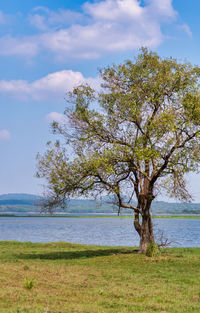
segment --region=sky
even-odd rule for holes
[[[117,64],[134,57],[141,46],[149,47],[163,57],[172,56],[182,62],[186,61],[200,65],[200,22],[199,18],[200,0],[189,1],[185,0],[99,0],[95,1],[71,0],[7,0],[0,3],[0,149],[0,174],[0,194],[7,193],[22,193],[41,194],[43,190],[41,181],[35,177],[36,169],[36,154],[44,152],[46,148],[46,142],[53,138],[50,129],[50,123],[54,120],[59,121],[63,118],[62,114],[66,107],[65,94],[75,86],[86,81],[94,87],[98,85],[98,69],[114,63]],[[188,180],[196,202],[200,202],[200,190],[199,185],[200,175],[189,175]]]

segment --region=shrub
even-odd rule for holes
[[[154,257],[159,256],[161,252],[160,251],[159,247],[158,246],[155,242],[153,242],[149,243],[149,244],[146,251],[146,256],[150,257]]]

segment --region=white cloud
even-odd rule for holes
[[[172,4],[172,0],[149,0],[149,10],[153,16],[152,17],[155,15],[159,21],[159,19],[163,20],[163,18],[168,19],[173,19],[177,17],[177,13],[173,8]]]
[[[189,26],[187,24],[183,24],[178,27],[182,29],[183,29],[187,35],[191,38],[192,38],[192,33]]]
[[[176,13],[172,6],[172,0],[150,0],[146,1],[144,6],[137,0],[104,0],[96,2],[86,2],[83,6],[83,10],[82,14],[67,10],[50,11],[49,9],[42,7],[36,8],[34,14],[28,18],[31,24],[41,31],[38,35],[20,38],[5,37],[0,39],[0,43],[1,47],[0,54],[33,56],[44,50],[51,52],[60,58],[96,58],[104,54],[130,50],[143,46],[147,46],[153,48],[159,45],[163,41],[163,36],[160,27],[163,22],[172,22],[176,17]]]
[[[74,23],[80,21],[78,22],[83,21],[83,15],[80,13],[69,10],[60,9],[57,11],[53,11],[48,9],[48,8],[39,6],[33,9],[33,12],[38,12],[29,16],[29,20],[30,24],[39,30],[44,31],[48,30],[52,28],[58,29],[64,26],[68,26]]]
[[[92,16],[94,20],[102,20],[109,21],[123,20],[128,17],[134,19],[138,19],[143,13],[144,8],[140,6],[140,3],[136,0],[105,0],[107,1],[103,1],[95,3],[91,3],[87,2],[84,6],[85,11]]]
[[[75,72],[71,70],[63,70],[63,71],[52,73],[42,78],[30,83],[25,80],[13,80],[9,81],[3,80],[0,81],[0,93],[11,95],[23,99],[31,98],[37,100],[46,99],[53,100],[57,98],[64,98],[66,92],[71,91],[74,87],[83,83],[88,83],[91,87],[95,88],[99,88],[100,84],[100,78],[86,78],[79,72]]]
[[[0,141],[5,141],[10,140],[11,136],[9,131],[5,129],[1,129],[3,130],[0,130]]]
[[[57,112],[50,112],[50,113],[46,115],[46,119],[48,122],[52,122],[55,121],[61,123],[62,123],[66,122],[67,118],[65,115]]]
[[[0,38],[0,44],[1,48],[0,51],[0,55],[4,55],[8,56],[17,55],[21,56],[32,57],[38,54],[40,48],[39,45],[39,39],[37,36],[18,38],[14,38],[10,36],[5,36]]]
[[[29,20],[31,25],[38,29],[42,31],[44,31],[48,30],[48,26],[46,24],[45,17],[37,14],[34,15],[29,18]]]

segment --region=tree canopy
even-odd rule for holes
[[[38,177],[45,177],[48,183],[49,197],[48,207],[64,204],[63,200],[70,197],[106,194],[113,195],[119,208],[128,208],[134,210],[134,226],[140,237],[140,251],[145,253],[148,243],[154,241],[153,230],[150,211],[152,201],[162,189],[167,190],[168,194],[181,200],[187,200],[191,198],[185,179],[185,174],[192,171],[198,172],[200,160],[200,92],[199,84],[200,68],[189,63],[179,63],[173,58],[163,59],[153,52],[144,47],[133,61],[129,60],[120,65],[114,65],[100,70],[101,88],[95,90],[86,84],[74,88],[73,92],[69,93],[68,106],[65,112],[66,123],[53,122],[52,126],[54,134],[61,135],[61,139],[54,144],[50,143],[46,152],[43,156],[39,155],[38,172]],[[137,206],[133,206],[131,200],[134,195],[137,200]]]

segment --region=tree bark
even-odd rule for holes
[[[142,220],[140,234],[140,245],[139,252],[142,253],[146,253],[147,248],[150,243],[153,242],[154,242],[154,237],[153,230],[152,219],[149,211],[145,213],[143,217],[142,215]]]
[[[138,199],[138,208],[140,209],[142,220],[140,223],[140,228],[138,225],[139,223],[139,219],[135,219],[137,223],[134,223],[135,228],[138,233],[140,237],[140,243],[139,252],[142,253],[146,253],[147,248],[149,244],[154,242],[153,226],[150,212],[151,204],[154,198],[152,191],[147,188],[145,193],[141,194],[139,194]]]
[[[141,231],[141,227],[139,217],[139,212],[135,212],[134,221],[134,227],[137,232],[138,232],[138,233],[140,237]]]

